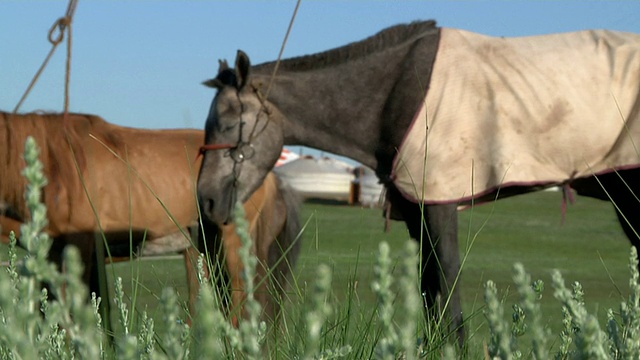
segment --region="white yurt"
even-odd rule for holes
[[[305,199],[317,199],[343,201],[348,201],[350,197],[351,183],[354,178],[353,171],[353,167],[347,163],[339,160],[327,157],[316,158],[311,156],[303,156],[273,169],[274,171]]]
[[[358,195],[358,200],[360,204],[364,206],[375,207],[381,205],[382,201],[381,197],[383,193],[384,186],[380,182],[373,169],[363,166],[356,168],[355,173],[357,177],[355,181],[358,185],[359,190]]]
[[[286,148],[283,148],[283,149],[280,156],[275,165],[275,167],[278,167],[295,160],[300,157],[299,155],[292,151]]]

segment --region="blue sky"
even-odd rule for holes
[[[187,127],[202,128],[214,91],[199,85],[203,80],[215,76],[220,58],[234,59],[237,48],[246,51],[254,63],[276,59],[296,1],[110,1],[80,0],[74,19],[70,111],[97,114],[116,124],[144,128],[168,128]],[[388,26],[413,20],[436,19],[441,26],[460,28],[496,36],[521,36],[597,28],[602,28],[640,33],[640,1],[434,1],[328,1],[309,0],[303,1],[284,54],[288,57],[317,52],[365,38]],[[3,1],[0,6],[0,109],[11,112],[51,47],[46,34],[54,21],[66,12],[67,1]],[[21,110],[63,111],[65,46],[61,46]]]

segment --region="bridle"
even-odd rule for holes
[[[239,126],[238,139],[235,144],[231,143],[211,144],[202,145],[199,149],[198,157],[203,156],[208,151],[225,150],[224,157],[230,157],[233,161],[233,181],[232,185],[233,191],[229,207],[229,214],[233,213],[233,209],[237,198],[237,191],[239,183],[239,179],[241,166],[244,161],[252,158],[255,154],[255,149],[252,143],[266,128],[271,118],[271,112],[266,105],[264,97],[262,97],[259,91],[256,87],[252,87],[256,95],[260,102],[260,107],[256,115],[255,122],[247,141],[243,141],[243,132],[245,123],[242,119],[242,115],[245,111],[246,107],[239,96],[239,92],[236,93],[241,106],[239,118]],[[265,124],[260,131],[256,133],[257,126],[260,119],[260,114],[264,112],[268,116]]]
[[[251,142],[265,131],[271,119],[271,110],[266,105],[266,101],[269,95],[272,85],[280,64],[284,50],[300,6],[302,0],[298,0],[281,47],[280,52],[269,81],[266,91],[266,96],[263,96],[259,89],[255,85],[250,85],[252,88],[260,103],[260,107],[257,113],[253,128],[249,136],[249,140],[245,143],[242,139],[242,130],[244,123],[241,118],[245,108],[244,104],[241,100],[238,91],[236,94],[241,105],[239,138],[236,144],[206,144],[200,147],[198,157],[203,156],[207,151],[214,150],[227,150],[227,152],[234,162],[233,170],[234,178],[233,184],[234,192],[230,206],[232,212],[237,192],[237,188],[239,173],[239,166],[244,160],[252,158],[255,154],[255,150]],[[260,131],[256,134],[259,117],[263,111],[268,117],[265,124]]]
[[[271,119],[271,111],[266,105],[266,101],[260,92],[258,88],[251,86],[260,103],[260,107],[256,115],[256,120],[249,136],[248,141],[243,141],[243,127],[245,123],[242,119],[242,115],[244,112],[245,106],[240,98],[239,93],[237,94],[238,100],[241,105],[241,111],[239,117],[239,124],[240,128],[238,140],[235,144],[228,143],[216,144],[208,144],[202,145],[199,149],[198,156],[203,156],[207,151],[214,150],[227,150],[224,156],[229,156],[235,161],[233,162],[239,164],[246,160],[252,158],[255,154],[255,150],[252,144],[253,140],[263,133]],[[259,122],[259,116],[263,111],[267,116],[267,121],[260,131],[256,134],[257,126]]]
[[[271,112],[266,105],[264,99],[257,88],[252,86],[253,90],[260,102],[260,107],[255,116],[255,122],[246,142],[243,138],[243,132],[245,124],[242,118],[246,108],[240,97],[239,92],[235,93],[240,103],[239,126],[238,138],[235,144],[233,143],[208,144],[202,145],[199,149],[198,157],[203,156],[208,151],[212,151],[225,150],[224,157],[230,157],[233,161],[233,168],[232,172],[233,176],[231,201],[229,203],[229,214],[232,214],[237,198],[237,189],[238,189],[241,166],[244,161],[252,158],[255,154],[255,149],[253,145],[253,141],[264,132],[271,118]],[[260,114],[264,112],[267,116],[267,120],[263,127],[256,133],[257,126],[260,119]]]

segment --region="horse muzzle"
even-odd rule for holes
[[[199,200],[201,212],[208,220],[220,226],[222,225],[226,225],[232,221],[233,210],[236,198],[235,193],[235,189],[232,188],[227,191],[222,192],[221,196],[214,196],[201,194]]]

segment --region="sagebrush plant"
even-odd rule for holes
[[[61,273],[46,257],[52,241],[43,231],[47,224],[46,207],[39,201],[46,182],[35,142],[30,137],[25,144],[25,176],[29,182],[25,199],[32,218],[21,229],[20,245],[26,249],[28,255],[19,260],[15,250],[18,240],[11,234],[7,275],[0,278],[0,359],[112,359],[260,359],[269,357],[288,359],[360,359],[367,358],[390,359],[458,359],[467,355],[450,344],[430,343],[430,338],[420,341],[435,325],[424,322],[417,267],[417,245],[410,240],[399,257],[401,261],[394,260],[386,243],[380,243],[373,287],[379,302],[371,313],[361,313],[356,323],[352,323],[352,313],[356,307],[351,296],[348,304],[336,305],[331,294],[331,267],[319,265],[316,282],[311,287],[307,298],[303,289],[293,289],[300,296],[299,317],[286,319],[279,341],[267,347],[266,326],[273,326],[259,321],[261,309],[253,294],[256,259],[251,253],[251,240],[241,203],[236,206],[236,220],[243,247],[241,254],[245,267],[248,318],[236,330],[226,319],[221,310],[222,298],[209,282],[203,282],[197,305],[197,315],[190,329],[181,318],[181,309],[175,289],[165,288],[159,298],[165,331],[162,336],[157,334],[154,320],[141,311],[136,322],[131,321],[126,299],[121,279],[116,279],[114,301],[120,326],[113,335],[114,342],[109,342],[103,331],[97,305],[104,300],[88,295],[87,287],[81,282],[82,267],[78,252],[73,246],[65,250],[63,257],[65,271]],[[565,325],[559,335],[553,335],[543,323],[539,302],[545,290],[542,281],[532,281],[521,265],[514,265],[514,280],[519,297],[509,321],[505,316],[505,300],[498,297],[498,290],[492,282],[487,282],[485,315],[491,330],[484,356],[491,359],[533,358],[538,359],[640,359],[640,289],[637,252],[632,248],[629,262],[630,294],[617,311],[608,310],[606,326],[600,327],[595,316],[586,311],[583,291],[578,282],[568,290],[559,272],[554,273],[552,283],[555,298],[560,302]],[[200,279],[205,265],[201,257],[198,263]],[[531,334],[531,344],[525,344],[522,335]],[[400,271],[396,278],[392,271],[397,265]],[[48,290],[40,290],[43,282]],[[435,330],[446,334],[446,329]]]
[[[487,359],[516,359],[523,358],[548,359],[640,359],[640,287],[638,267],[638,254],[633,246],[630,251],[629,262],[630,278],[629,282],[630,294],[626,301],[621,302],[618,314],[611,309],[607,310],[607,323],[604,330],[600,325],[596,316],[588,313],[584,300],[584,292],[579,282],[573,282],[571,291],[567,287],[559,271],[553,271],[552,278],[553,295],[561,303],[564,328],[559,335],[551,334],[542,322],[540,308],[537,302],[541,299],[544,287],[540,280],[532,282],[521,264],[514,265],[514,279],[519,295],[519,303],[514,305],[511,323],[504,317],[504,302],[499,300],[495,284],[489,280],[486,284],[485,289],[486,310],[485,315],[491,331],[491,340],[487,347]],[[517,339],[527,332],[532,332],[532,344],[524,345]],[[552,342],[559,344],[557,350],[551,347]]]
[[[79,252],[73,247],[65,249],[63,256],[65,273],[59,272],[55,266],[46,259],[52,241],[43,230],[47,225],[46,207],[40,202],[42,191],[47,182],[43,174],[43,166],[39,159],[39,150],[33,138],[28,138],[25,144],[24,158],[26,165],[23,174],[28,182],[25,195],[25,200],[31,216],[30,221],[21,226],[20,245],[27,250],[28,255],[18,263],[15,253],[16,240],[13,236],[10,244],[9,267],[9,281],[0,281],[0,354],[6,359],[69,358],[96,359],[104,356],[102,340],[102,331],[97,307],[98,301],[89,302],[87,289],[81,281],[82,267]],[[40,290],[43,282],[56,298],[50,300],[48,290]]]
[[[162,319],[167,328],[163,337],[156,335],[154,321],[143,311],[138,322],[132,322],[121,278],[115,278],[114,299],[117,320],[120,325],[113,335],[114,343],[109,342],[101,327],[102,322],[97,306],[104,300],[88,295],[87,287],[81,282],[82,266],[77,249],[70,247],[66,249],[63,257],[65,273],[61,272],[46,258],[52,241],[43,231],[47,225],[46,207],[40,202],[42,191],[47,182],[43,174],[43,164],[38,160],[39,150],[34,140],[30,137],[25,144],[25,176],[29,184],[25,199],[31,213],[31,220],[22,227],[21,245],[28,254],[19,262],[15,250],[16,240],[12,233],[9,249],[8,276],[0,279],[0,358],[12,359],[27,358],[69,358],[91,359],[106,358],[131,359],[221,359],[225,358],[260,359],[265,357],[265,323],[259,321],[261,308],[254,296],[255,258],[251,253],[251,240],[242,204],[236,204],[235,219],[243,245],[240,255],[245,265],[243,276],[246,284],[247,299],[245,305],[248,315],[238,329],[231,326],[221,311],[221,301],[218,291],[214,291],[209,283],[203,282],[197,306],[198,313],[192,330],[180,318],[180,307],[174,290],[170,288],[163,290],[160,300]],[[327,265],[319,265],[318,278],[297,329],[303,330],[299,343],[280,354],[286,358],[325,359],[350,357],[352,347],[343,341],[336,345],[327,340],[331,319],[335,306],[330,303],[331,271]],[[412,347],[407,339],[415,339],[416,330],[414,314],[420,306],[415,269],[407,263],[415,263],[415,244],[407,248],[409,260],[403,267],[402,290],[410,292],[405,297],[409,310],[406,314],[413,324],[403,330],[389,321],[395,298],[387,294],[380,293],[380,309],[385,309],[382,331],[394,340],[386,342],[388,349],[381,352],[390,356]],[[387,244],[381,244],[381,265],[377,272],[377,282],[391,283],[391,270]],[[378,337],[365,334],[373,349],[377,347]],[[205,268],[201,258],[198,262],[200,280]],[[50,299],[47,290],[40,290],[43,282],[56,298]],[[284,336],[295,337],[290,332]]]

